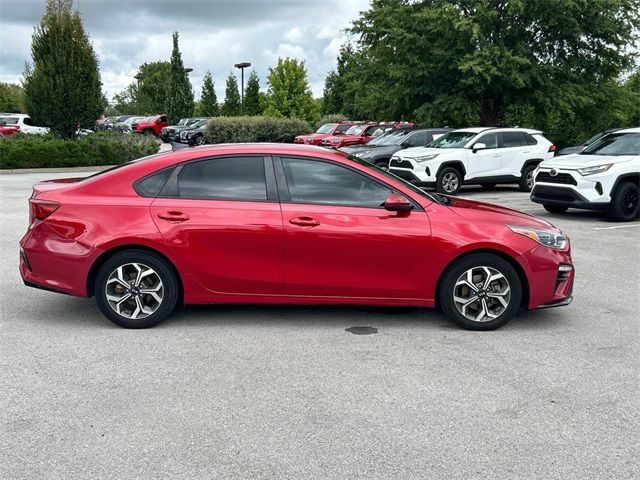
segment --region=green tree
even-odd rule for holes
[[[208,70],[204,76],[201,97],[198,110],[200,116],[210,117],[217,116],[220,114],[212,76]]]
[[[304,61],[288,58],[279,58],[277,66],[269,69],[268,81],[268,102],[264,113],[266,116],[296,118],[312,122],[317,118],[318,112],[309,87]]]
[[[178,45],[178,32],[173,32],[172,41],[173,39],[173,47],[172,51],[170,73],[166,111],[170,120],[176,121],[182,118],[193,116],[194,104],[194,96],[191,84],[189,80],[188,75],[184,67],[180,51]]]
[[[225,98],[219,113],[224,116],[236,116],[240,114],[241,103],[241,99],[238,87],[237,79],[233,73],[230,73],[226,81]]]
[[[33,32],[31,49],[33,63],[27,66],[24,73],[25,106],[35,123],[49,127],[53,132],[66,139],[73,138],[78,124],[87,128],[92,127],[98,117],[106,107],[102,90],[97,58],[89,39],[83,27],[80,14],[73,10],[73,0],[48,0],[43,18]]]
[[[252,116],[261,115],[263,110],[260,101],[260,91],[259,78],[255,70],[252,70],[248,79],[244,97],[244,104],[243,113]]]
[[[383,116],[412,116],[419,120],[466,123],[470,116],[483,125],[500,125],[507,111],[517,104],[521,111],[530,109],[536,117],[550,120],[550,115],[578,110],[589,104],[595,94],[616,79],[631,66],[640,18],[640,0],[538,0],[534,2],[485,0],[373,0],[371,9],[354,22],[352,30],[359,38],[354,72],[348,72],[347,78],[365,80],[370,87],[358,89],[357,108],[366,111],[378,105]]]
[[[25,109],[24,89],[18,84],[0,82],[0,112],[24,113]]]
[[[156,61],[154,62],[148,62],[141,65],[138,72],[139,80],[127,87],[133,98],[133,109],[125,113],[148,115],[166,113],[169,96],[169,87],[171,76],[171,64],[167,61]]]

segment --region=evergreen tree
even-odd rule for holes
[[[43,18],[33,33],[31,47],[33,63],[27,66],[24,73],[25,107],[36,124],[50,127],[51,131],[66,139],[74,138],[78,123],[85,128],[91,128],[106,106],[102,90],[97,58],[89,39],[83,27],[80,14],[73,10],[73,0],[48,0]]]
[[[221,115],[226,116],[236,116],[240,114],[241,100],[239,92],[237,80],[234,74],[231,72],[226,82],[225,99],[221,109]]]
[[[182,58],[178,46],[178,32],[173,32],[172,38],[173,40],[173,46],[171,58],[171,65],[166,108],[169,119],[175,122],[182,118],[193,116],[194,104],[194,97],[192,87],[183,64]]]
[[[199,115],[209,117],[217,116],[220,114],[215,91],[214,84],[211,73],[207,71],[204,77],[201,97],[199,107]]]
[[[265,111],[266,116],[294,118],[305,120],[312,122],[318,117],[318,112],[308,83],[306,70],[304,61],[288,58],[279,58],[277,66],[269,69],[268,82],[268,102]]]
[[[259,78],[255,70],[252,70],[248,79],[244,99],[244,114],[254,116],[262,114],[262,108],[260,102],[259,89],[260,91]]]
[[[24,112],[25,109],[24,104],[24,90],[20,85],[16,84],[0,82],[0,112]]]

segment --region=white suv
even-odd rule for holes
[[[537,130],[514,128],[490,128],[484,127],[460,129],[450,132],[437,139],[426,147],[412,148],[400,151],[392,157],[388,167],[392,173],[421,187],[435,187],[438,192],[455,195],[463,184],[479,184],[486,188],[491,188],[500,183],[518,183],[521,191],[530,191],[533,184],[532,173],[540,162],[552,158],[556,147]]]
[[[29,115],[20,113],[0,113],[0,124],[18,126],[21,133],[32,134],[45,134],[49,132],[49,128],[36,126]]]
[[[616,131],[602,137],[577,154],[558,157],[540,164],[534,174],[534,185],[531,195],[532,201],[543,205],[546,210],[552,213],[562,213],[571,208],[607,211],[611,218],[621,221],[629,221],[639,217],[638,201],[640,181],[640,128],[630,128]]]

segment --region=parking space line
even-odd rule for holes
[[[595,230],[608,230],[613,229],[626,228],[639,227],[640,225],[640,223],[636,224],[630,225],[625,225],[606,227],[596,227]]]

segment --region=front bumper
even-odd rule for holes
[[[606,210],[611,200],[610,193],[617,177],[616,172],[586,176],[582,176],[575,170],[559,168],[541,167],[536,170],[534,178],[534,184],[531,194],[531,200],[536,203],[564,206],[566,207],[601,211]]]
[[[520,262],[525,271],[528,283],[529,293],[528,310],[567,305],[572,301],[575,276],[575,270],[571,257],[570,250],[554,250],[538,244],[530,251],[520,257]]]

